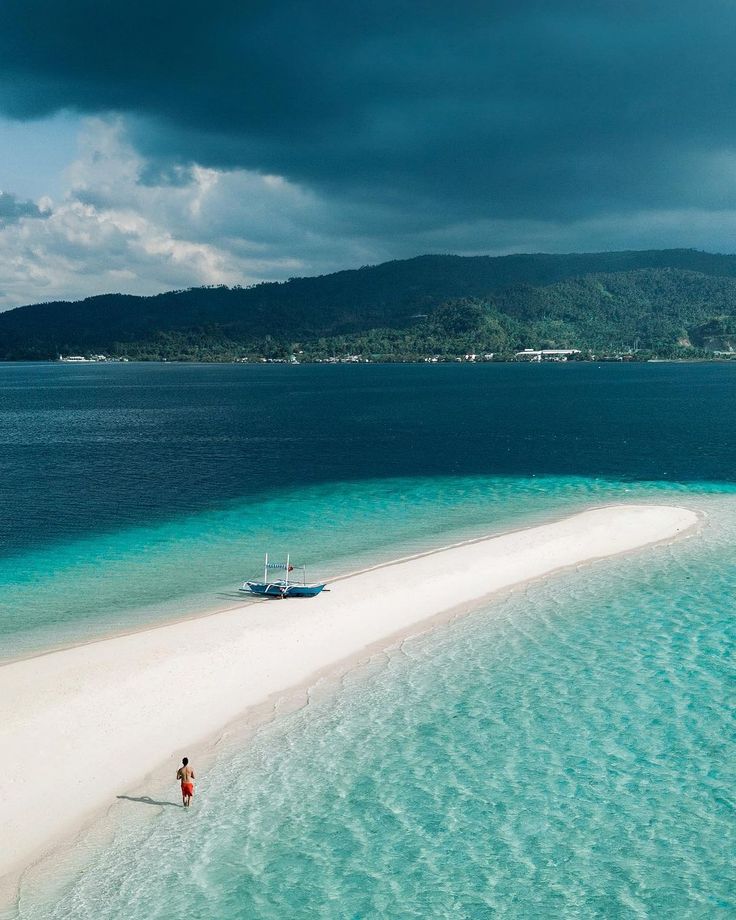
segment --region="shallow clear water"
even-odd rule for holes
[[[612,501],[671,500],[672,494],[710,493],[730,488],[703,484],[685,489],[669,484],[655,486],[568,477],[506,478],[485,476],[387,479],[363,482],[326,484],[277,493],[272,499],[251,500],[146,527],[127,528],[113,534],[99,534],[0,560],[0,660],[133,628],[195,612],[241,602],[236,586],[260,570],[264,548],[277,557],[292,553],[292,557],[311,564],[308,575],[326,577],[465,538],[506,530]]]
[[[736,497],[697,499],[710,515],[704,537],[587,567],[534,585],[472,616],[412,640],[335,687],[317,688],[310,705],[261,729],[248,744],[226,737],[216,760],[201,777],[194,810],[124,801],[110,812],[103,849],[82,842],[50,902],[44,898],[43,871],[27,878],[20,909],[21,918],[152,918],[587,917],[728,917],[736,913],[736,798],[736,742],[733,731]],[[177,803],[174,786],[152,797]]]
[[[428,635],[413,639],[335,686],[318,686],[305,709],[280,717],[247,741],[235,731],[224,739],[202,776],[194,810],[123,800],[73,850],[27,873],[16,914],[23,918],[151,918],[584,917],[734,917],[734,622],[736,518],[736,366],[339,368],[0,366],[0,660],[233,602],[232,590],[266,550],[299,554],[316,573],[329,575],[457,539],[522,526],[609,501],[675,501],[708,511],[704,537],[557,576]],[[176,801],[175,787],[140,791],[155,801]]]

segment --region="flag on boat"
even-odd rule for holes
[[[279,563],[269,562],[265,564],[267,569],[278,569],[282,570],[293,571],[294,567],[293,565],[284,563]]]

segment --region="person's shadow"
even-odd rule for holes
[[[137,797],[133,797],[125,795],[118,795],[117,798],[137,803],[158,806],[185,807],[180,803],[165,801],[155,800],[148,796]]]

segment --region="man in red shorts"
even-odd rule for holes
[[[190,807],[191,799],[194,794],[194,784],[195,774],[193,769],[189,765],[188,757],[183,757],[182,764],[177,773],[177,778],[181,783],[181,788],[183,803],[183,807]]]

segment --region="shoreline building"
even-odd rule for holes
[[[515,354],[516,360],[524,360],[536,362],[547,361],[567,361],[570,357],[581,354],[579,349],[525,349]]]

